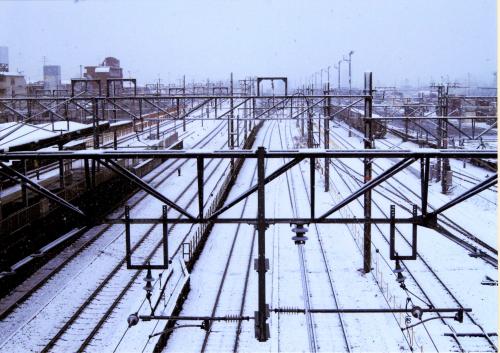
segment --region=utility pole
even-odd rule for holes
[[[230,114],[228,114],[229,124],[228,123],[229,137],[228,144],[230,149],[234,149],[234,136],[235,132],[234,131],[234,106],[233,95],[234,91],[233,84],[233,74],[231,71],[230,78],[230,96],[231,94],[230,103]],[[231,159],[231,171],[235,170],[234,169],[234,159]]]
[[[448,125],[447,121],[448,111],[448,91],[449,87],[447,85],[445,90],[444,86],[441,93],[440,102],[440,116],[441,124],[437,124],[441,126],[441,136],[442,140],[441,147],[446,150],[448,146]],[[447,194],[449,190],[449,183],[448,176],[451,169],[450,167],[449,158],[443,158],[442,163],[442,175],[441,179],[442,193]]]
[[[364,81],[364,95],[366,95],[365,99],[364,114],[364,149],[373,149],[372,117],[372,72],[365,72]],[[365,220],[364,227],[364,259],[363,268],[365,273],[369,273],[371,270],[371,219],[371,190],[369,190],[364,193],[364,216]],[[371,181],[372,177],[372,160],[369,158],[364,158],[364,182],[365,184]]]
[[[325,117],[324,126],[324,146],[325,150],[329,150],[329,133],[330,111],[330,97],[328,97],[326,101]],[[325,192],[329,192],[329,164],[330,162],[329,158],[325,158],[325,162],[324,160],[325,166]],[[330,83],[328,79],[326,88],[327,88],[326,92],[329,94],[330,87]],[[328,71],[329,69],[331,67],[328,67]]]
[[[341,80],[341,64],[342,60],[339,60],[338,63],[338,88],[340,92]]]
[[[183,105],[183,132],[187,131],[186,130],[186,122],[185,118],[186,112],[185,108],[186,104],[186,99],[183,99],[184,104]],[[183,75],[183,97],[185,97],[186,90],[186,86],[185,75]]]
[[[442,149],[442,140],[443,142],[442,135],[443,130],[442,127],[442,121],[441,117],[443,113],[443,99],[444,85],[441,84],[437,86],[438,92],[438,122],[436,128],[437,129],[436,134],[437,139],[436,144],[437,149]],[[442,162],[441,158],[437,158],[435,168],[435,173],[436,181],[440,182],[442,171]]]
[[[349,65],[349,95],[351,95],[352,86],[351,75],[351,70],[352,54],[355,52],[351,50],[348,54],[349,58],[347,61],[348,61]]]

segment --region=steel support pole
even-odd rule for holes
[[[169,259],[168,238],[168,210],[167,205],[163,205],[162,208],[163,228],[162,226],[163,236],[163,245],[162,249],[163,249],[164,264],[168,269]]]
[[[138,102],[139,106],[139,119],[141,126],[141,130],[140,128],[141,133],[144,129],[143,122],[142,100],[141,98]],[[134,128],[134,132],[138,130],[137,129],[135,125]]]
[[[369,96],[365,98],[364,117],[365,117],[364,124],[364,149],[372,149],[373,147],[372,120],[371,122],[372,112],[372,72],[366,72],[364,78],[364,93]],[[363,268],[365,273],[369,273],[371,270],[371,224],[368,220],[364,225],[364,249],[363,251],[364,255]],[[364,215],[365,219],[371,219],[371,190],[369,189],[364,194]],[[370,158],[364,158],[364,183],[370,182],[372,178],[372,162]]]
[[[340,94],[341,78],[341,62],[343,61],[339,60],[338,63],[338,88]]]
[[[257,226],[258,236],[258,256],[257,261],[258,283],[258,312],[256,312],[255,329],[256,338],[261,342],[269,340],[269,331],[267,322],[268,312],[268,308],[266,302],[266,273],[267,267],[265,253],[265,234],[267,226],[265,220],[265,157],[266,151],[264,147],[258,147],[257,152],[258,196]]]
[[[234,90],[233,85],[233,73],[231,73],[230,78],[230,91],[231,95],[230,102],[230,114],[228,115],[229,121],[229,137],[228,144],[230,149],[234,149],[234,99],[232,98]]]
[[[248,124],[247,120],[248,116],[247,105],[247,100],[245,100],[244,107],[244,114],[243,112],[244,120],[244,141],[246,141],[248,132]]]
[[[198,156],[197,161],[197,170],[198,192],[198,200],[199,218],[202,219],[204,218],[203,206],[204,204],[204,159]]]
[[[301,136],[303,139],[305,132],[304,125],[305,125],[304,121],[304,117],[305,111],[302,106],[300,115],[301,125]]]
[[[230,101],[230,113],[228,116],[229,121],[228,128],[228,135],[229,139],[228,141],[228,145],[230,149],[234,149],[234,133],[235,135],[234,126],[234,104],[233,95],[234,91],[233,82],[233,74],[231,71],[230,80],[230,92],[231,96]],[[234,170],[234,159],[231,159],[230,164],[232,173]]]
[[[444,86],[440,85],[438,87],[438,118],[436,135],[437,139],[436,144],[437,149],[442,149],[442,129],[443,129],[441,116],[443,115],[443,96]],[[436,181],[441,181],[442,159],[437,157],[435,169],[436,167],[435,173]]]
[[[326,101],[327,106],[326,107],[325,111],[324,132],[324,147],[327,151],[330,148],[329,143],[329,130],[330,130],[329,126],[330,120],[330,107],[331,101],[329,97]],[[325,158],[324,162],[325,166],[325,170],[324,174],[325,180],[325,187],[324,185],[325,192],[328,192],[330,183],[329,182],[329,166],[330,160],[329,158]],[[327,89],[328,94],[330,90],[330,85],[329,78],[328,77]],[[328,70],[328,74],[329,76],[329,72]]]
[[[187,131],[186,130],[185,109],[185,104],[183,107],[183,132]],[[185,79],[185,75],[183,75],[183,96],[185,96],[186,84]]]
[[[350,52],[349,55],[349,95],[351,95],[352,86],[351,81],[351,60],[352,52]]]
[[[422,204],[421,205],[422,215],[425,216],[427,215],[428,199],[429,179],[430,159],[428,158],[422,158],[420,162],[421,162],[421,200]]]
[[[98,101],[95,97],[92,100],[92,123],[94,130],[94,149],[98,149],[99,147],[99,130],[98,132],[99,124],[99,110]],[[92,188],[95,188],[96,179],[95,174],[96,176],[96,164],[94,159],[92,159],[92,179],[91,177]]]
[[[98,100],[94,97],[92,101],[93,109],[93,114],[92,118],[93,126],[93,145],[94,149],[98,149],[99,147],[98,125]]]
[[[131,268],[131,247],[132,249],[130,238],[130,224],[129,219],[130,221],[130,207],[129,205],[125,205],[124,215],[125,221],[125,231],[126,235],[125,239],[126,251],[126,258],[127,268]]]
[[[310,178],[310,199],[311,203],[310,216],[313,220],[315,217],[315,167],[316,159],[314,158],[310,158],[310,172],[309,170]]]
[[[448,111],[448,89],[447,87],[442,98],[442,114],[441,118],[442,122],[442,148],[447,150],[448,146],[448,125],[447,121]],[[449,160],[448,158],[442,158],[442,175],[441,179],[442,193],[447,194],[450,186],[448,182],[447,174],[451,170]]]

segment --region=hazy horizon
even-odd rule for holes
[[[125,77],[134,76],[143,84],[160,79],[164,82],[179,80],[185,73],[187,81],[228,79],[231,71],[236,79],[262,75],[288,76],[293,86],[311,79],[311,74],[323,68],[323,83],[327,76],[326,68],[330,66],[330,81],[337,86],[337,71],[333,66],[353,49],[352,74],[353,86],[361,86],[364,71],[372,71],[378,85],[425,84],[442,81],[469,80],[481,85],[493,85],[497,65],[496,2],[492,0],[424,1],[369,0],[364,2],[340,1],[308,1],[263,0],[248,2],[223,0],[205,1],[51,1],[0,1],[0,11],[3,15],[0,33],[0,45],[9,47],[10,71],[21,70],[30,81],[41,80],[44,56],[47,64],[61,65],[63,80],[79,76],[80,66],[97,65],[108,55],[120,59]],[[348,64],[341,62],[342,87],[348,85]]]

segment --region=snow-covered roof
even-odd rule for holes
[[[108,73],[110,71],[110,67],[106,66],[100,66],[95,68],[95,72],[104,73]]]
[[[5,76],[17,76],[22,77],[25,75],[15,72],[0,72],[0,75]]]

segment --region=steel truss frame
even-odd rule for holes
[[[104,151],[98,150],[39,152],[12,152],[0,153],[0,161],[58,159],[81,159],[97,161],[135,184],[140,188],[164,203],[162,217],[156,218],[130,218],[127,212],[123,219],[105,219],[106,223],[120,223],[125,225],[128,239],[130,239],[130,224],[163,223],[163,250],[164,260],[162,265],[155,265],[155,268],[166,268],[168,264],[168,247],[167,226],[175,223],[194,224],[252,224],[258,229],[258,256],[256,260],[256,269],[258,273],[258,307],[255,318],[256,337],[262,342],[269,338],[267,319],[269,315],[269,308],[266,302],[266,281],[267,263],[265,246],[266,228],[272,224],[362,224],[369,230],[373,224],[389,224],[391,228],[390,259],[416,259],[416,226],[435,228],[439,214],[490,187],[497,183],[497,173],[432,212],[428,212],[429,168],[431,158],[497,158],[497,150],[378,150],[374,149],[360,150],[287,150],[267,151],[263,146],[253,150],[203,151],[139,150],[123,151]],[[341,158],[362,158],[371,162],[375,158],[401,158],[396,164],[372,179],[368,179],[362,187],[347,197],[322,215],[317,216],[315,208],[315,175],[317,171],[312,167],[309,171],[311,203],[309,217],[299,219],[295,218],[279,217],[270,218],[265,216],[265,188],[270,182],[305,160],[313,166],[318,158],[336,159]],[[372,218],[370,214],[362,218],[335,218],[330,216],[359,197],[365,195],[378,185],[419,160],[420,161],[421,177],[421,215],[417,214],[415,205],[412,217],[402,218],[395,218],[395,208],[391,206],[391,215],[390,219]],[[198,216],[190,214],[183,207],[168,199],[145,182],[118,164],[114,160],[126,158],[197,159]],[[204,197],[204,175],[203,168],[205,159],[257,159],[257,183],[218,209],[211,215],[206,217],[203,205]],[[394,227],[398,224],[413,224],[413,234],[412,254],[408,256],[399,256],[395,248]],[[251,195],[257,193],[257,216],[248,218],[223,218],[224,212]],[[82,215],[78,208],[59,198],[18,173],[14,173],[7,164],[0,162],[1,172],[28,183],[36,191],[75,213]],[[286,159],[288,162],[266,176],[265,171],[265,159]],[[129,240],[127,242],[127,265],[131,268],[148,268],[148,264],[133,265],[130,260],[132,253]],[[166,205],[177,211],[180,215],[167,218]]]

